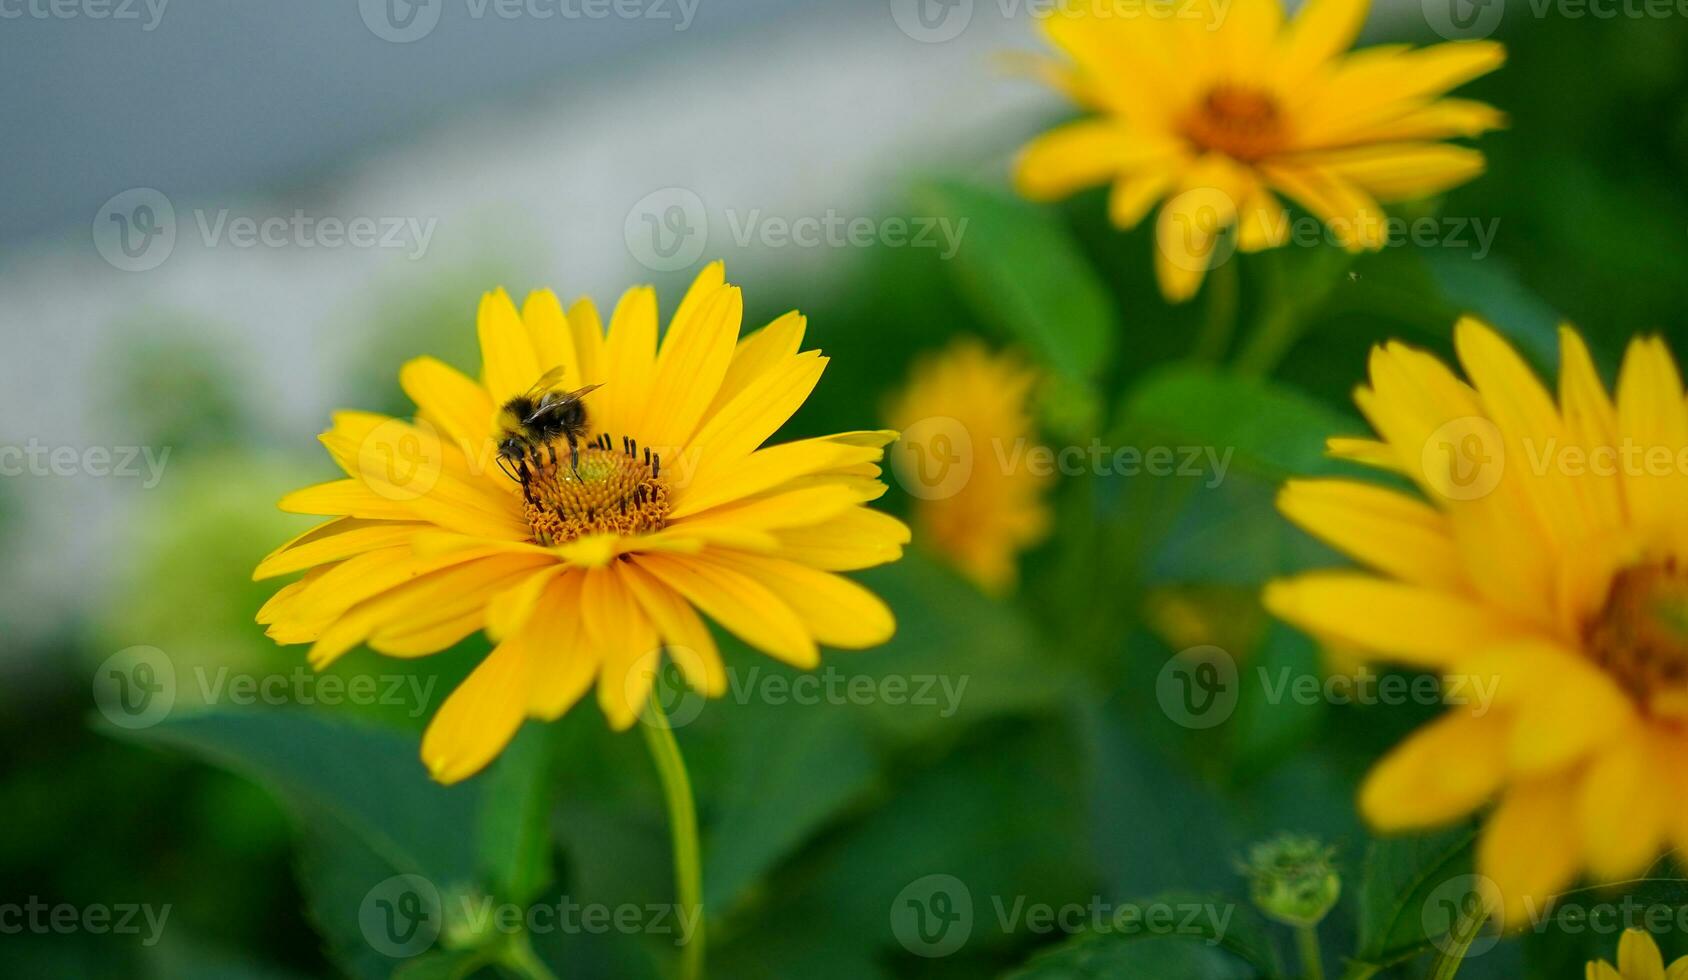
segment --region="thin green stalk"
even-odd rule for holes
[[[1476,914],[1462,915],[1432,964],[1430,980],[1452,980],[1457,973],[1472,943],[1488,919],[1487,907],[1481,907]]]
[[[673,843],[675,876],[681,912],[696,915],[696,928],[682,950],[682,980],[699,980],[703,977],[706,944],[703,910],[700,848],[695,804],[685,764],[662,705],[658,688],[653,684],[648,713],[640,725],[661,782],[669,815]]]
[[[1295,929],[1298,950],[1306,980],[1323,980],[1324,976],[1321,951],[1315,925],[1304,925]]]
[[[1206,285],[1207,306],[1192,355],[1197,360],[1216,363],[1222,360],[1231,343],[1238,317],[1239,289],[1238,263],[1233,255],[1208,272]]]

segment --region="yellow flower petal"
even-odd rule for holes
[[[1502,787],[1506,773],[1505,756],[1506,722],[1494,712],[1478,715],[1458,709],[1419,729],[1375,766],[1360,790],[1360,810],[1370,824],[1381,831],[1390,832],[1429,828],[1453,822],[1483,805]]]
[[[847,571],[873,567],[897,560],[911,537],[910,529],[896,518],[858,506],[823,524],[781,531],[776,534],[781,554],[815,568],[830,571]]]
[[[483,361],[483,375],[492,403],[498,405],[526,391],[537,381],[541,374],[528,331],[509,296],[502,288],[483,296],[477,317],[477,326]]]
[[[1610,748],[1591,761],[1579,791],[1578,813],[1591,874],[1606,881],[1619,881],[1644,871],[1657,856],[1666,838],[1667,810],[1671,802],[1644,731],[1632,731],[1629,738],[1613,740]],[[1663,980],[1662,962],[1655,974]],[[1634,971],[1624,965],[1624,973],[1634,976]]]
[[[557,366],[563,369],[563,385],[570,389],[581,387],[587,384],[575,347],[574,336],[558,298],[553,291],[547,289],[533,292],[524,301],[521,317],[526,326],[535,355],[536,365],[541,375]]]
[[[446,784],[456,783],[478,772],[510,743],[524,718],[530,672],[528,654],[520,636],[502,642],[448,697],[425,730],[420,753],[434,780]]]
[[[524,630],[524,641],[528,650],[531,687],[528,699],[528,711],[532,716],[547,720],[557,719],[579,701],[592,686],[601,665],[599,647],[586,640],[580,608],[583,575],[575,574],[552,579]]]
[[[1486,823],[1478,845],[1477,872],[1493,881],[1500,895],[1502,921],[1507,928],[1519,927],[1545,914],[1552,899],[1574,880],[1582,859],[1581,843],[1573,821],[1564,819],[1574,808],[1574,793],[1569,779],[1558,778],[1517,785],[1510,789]]]
[[[466,453],[473,453],[492,438],[494,405],[485,388],[449,366],[431,357],[419,357],[405,364],[400,373],[400,382],[405,392],[417,405],[422,414],[460,444]]]
[[[586,570],[580,604],[585,617],[586,635],[599,651],[601,659],[597,688],[598,702],[612,728],[623,731],[635,722],[650,692],[658,665],[654,655],[659,648],[657,633],[650,620],[635,600],[618,568],[604,567]]]
[[[611,433],[613,437],[640,433],[654,378],[658,317],[655,293],[649,285],[629,289],[622,295],[612,314],[603,352],[606,368],[604,388],[595,394],[591,410],[594,430]]]
[[[1465,590],[1465,572],[1447,519],[1432,507],[1397,492],[1348,480],[1293,480],[1286,483],[1278,498],[1278,508],[1292,521],[1323,540],[1377,570],[1406,581],[1457,592]]]
[[[1312,633],[1330,636],[1388,658],[1416,665],[1434,667],[1448,666],[1477,646],[1500,641],[1515,634],[1517,627],[1479,604],[1444,591],[1391,582],[1366,575],[1338,572],[1318,572],[1269,583],[1262,598],[1267,608],[1276,615]]]
[[[810,669],[819,663],[814,639],[797,615],[765,585],[750,577],[710,561],[705,557],[642,554],[633,559],[636,565],[685,597],[691,603],[742,640],[768,654],[800,668]]]
[[[812,569],[788,560],[756,555],[726,553],[712,557],[713,562],[738,571],[768,588],[795,612],[805,629],[821,644],[846,649],[861,649],[885,643],[895,632],[894,616],[884,602],[863,587],[838,575]]]
[[[1662,956],[1656,943],[1647,932],[1637,929],[1627,929],[1621,938],[1618,953],[1618,968],[1625,980],[1666,980]]]

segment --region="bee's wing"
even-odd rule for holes
[[[602,386],[601,384],[592,384],[574,390],[561,396],[561,400],[565,402],[571,402],[578,401],[591,392]]]
[[[564,366],[558,365],[548,371],[535,382],[525,394],[528,399],[536,401],[542,396],[555,390],[560,386],[564,372]]]

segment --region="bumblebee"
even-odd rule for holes
[[[526,486],[530,478],[530,467],[555,462],[554,447],[558,440],[567,440],[570,452],[571,468],[578,479],[579,445],[587,433],[588,419],[583,397],[600,386],[595,384],[569,391],[560,389],[563,368],[557,367],[546,373],[525,393],[510,399],[499,410],[496,448],[498,464],[506,475]]]

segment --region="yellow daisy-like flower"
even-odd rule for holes
[[[1661,952],[1649,933],[1637,929],[1626,930],[1620,941],[1617,968],[1604,961],[1588,962],[1586,969],[1586,980],[1688,980],[1688,957],[1680,958],[1666,970]]]
[[[1291,228],[1278,194],[1294,200],[1323,223],[1330,237],[1352,250],[1381,248],[1386,238],[1379,202],[1405,201],[1439,192],[1475,177],[1485,166],[1481,153],[1440,140],[1474,136],[1504,124],[1503,116],[1487,104],[1441,97],[1452,88],[1500,66],[1505,49],[1487,41],[1457,41],[1416,50],[1393,44],[1348,53],[1367,16],[1369,0],[1308,0],[1288,24],[1279,0],[1203,0],[1147,11],[1139,0],[1086,0],[1062,8],[1043,22],[1048,38],[1071,59],[1047,68],[1051,82],[1098,116],[1059,127],[1026,146],[1017,163],[1015,180],[1022,194],[1039,201],[1058,198],[1087,187],[1111,182],[1110,215],[1116,227],[1133,228],[1162,197],[1172,198],[1157,220],[1156,273],[1164,296],[1177,303],[1194,295],[1208,266],[1224,258],[1214,251],[1220,234],[1239,221],[1237,244],[1246,253],[1285,244]]]
[[[905,433],[893,451],[893,462],[901,483],[915,499],[914,518],[922,541],[984,590],[997,595],[1011,590],[1017,581],[1016,559],[1020,552],[1043,539],[1051,521],[1042,494],[1053,478],[1053,460],[1044,460],[1027,404],[1040,375],[1013,354],[994,354],[976,339],[961,339],[940,354],[917,362],[907,385],[887,412],[893,426]]]
[[[655,292],[640,286],[623,294],[605,331],[590,299],[565,310],[549,290],[530,294],[520,312],[502,290],[484,296],[477,317],[483,372],[479,382],[430,357],[405,364],[401,384],[419,408],[414,421],[357,412],[340,412],[321,440],[349,478],[300,490],[281,500],[282,510],[332,518],[275,550],[256,570],[257,579],[310,570],[271,599],[257,616],[278,643],[313,643],[308,660],[321,669],[361,643],[389,656],[414,657],[444,649],[483,628],[497,646],[435,714],[422,742],[422,757],[435,778],[448,784],[474,774],[501,751],[526,717],[556,719],[596,683],[597,699],[611,726],[631,726],[650,691],[656,656],[665,648],[690,685],[713,697],[725,692],[725,671],[702,612],[753,647],[801,668],[818,663],[817,644],[859,649],[884,642],[894,631],[892,614],[877,597],[837,573],[896,560],[909,534],[901,522],[863,506],[883,492],[877,464],[895,432],[864,431],[762,446],[805,402],[828,361],[817,351],[800,351],[806,320],[794,311],[740,340],[742,298],[717,262],[697,276],[659,345]],[[495,464],[498,409],[559,366],[565,388],[601,385],[585,397],[587,428],[576,462],[561,442],[532,462],[531,480],[519,482]]]
[[[1356,401],[1380,439],[1331,439],[1333,454],[1384,468],[1413,481],[1423,497],[1343,478],[1293,481],[1283,489],[1278,506],[1291,520],[1376,572],[1318,571],[1269,584],[1263,598],[1270,611],[1303,629],[1396,662],[1443,673],[1452,710],[1408,739],[1374,768],[1359,793],[1362,815],[1382,831],[1408,831],[1452,822],[1493,801],[1477,851],[1478,872],[1493,881],[1507,925],[1518,925],[1584,872],[1613,881],[1639,873],[1667,848],[1688,846],[1688,408],[1674,358],[1657,338],[1637,338],[1629,347],[1611,398],[1577,333],[1563,328],[1557,402],[1516,352],[1489,327],[1467,318],[1455,327],[1455,345],[1469,384],[1430,354],[1393,342],[1372,351],[1369,384],[1356,390]]]

